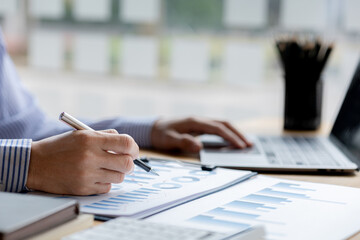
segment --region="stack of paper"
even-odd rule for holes
[[[153,168],[161,176],[155,176],[144,171],[136,167],[132,175],[128,175],[122,184],[113,184],[111,191],[107,194],[72,198],[79,200],[81,212],[90,213],[98,215],[114,217],[118,216],[145,217],[158,212],[215,192],[243,181],[256,174],[249,171],[239,171],[219,168],[212,171],[202,171],[197,165],[196,167],[184,165],[176,162],[151,162],[150,164]]]

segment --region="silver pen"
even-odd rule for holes
[[[83,123],[69,114],[65,112],[62,112],[59,117],[59,119],[67,124],[77,130],[88,130],[95,131],[95,130]],[[147,172],[151,173],[158,176],[160,175],[152,169],[151,166],[148,165],[141,160],[140,159],[136,159],[132,162],[135,162],[133,163]]]

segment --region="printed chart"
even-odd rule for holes
[[[225,169],[216,169],[212,171],[203,171],[196,167],[184,165],[176,162],[156,162],[148,164],[161,176],[156,176],[141,169],[136,167],[132,174],[126,176],[123,183],[119,184],[113,184],[110,192],[106,194],[78,197],[71,197],[79,201],[81,212],[91,213],[97,215],[113,217],[120,216],[145,217],[163,210],[200,197],[225,188],[247,179],[256,174],[249,171],[240,171]],[[59,196],[63,198],[69,196]]]
[[[225,232],[232,232],[244,230],[256,224],[264,224],[267,232],[267,239],[342,239],[350,236],[360,230],[355,217],[360,213],[360,189],[310,183],[290,181],[267,177],[257,176],[257,177],[212,195],[194,201],[149,218],[149,221],[163,222],[167,219],[176,219],[170,223],[205,229],[210,229]]]

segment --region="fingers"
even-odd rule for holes
[[[242,136],[241,138],[235,131],[234,133],[234,128],[230,128],[222,122],[218,121],[204,120],[196,119],[192,119],[192,124],[191,122],[192,127],[192,131],[218,135],[222,137],[230,143],[236,147],[241,148],[247,147],[247,143],[242,139],[246,139]]]
[[[104,130],[100,130],[99,132],[103,132],[113,134],[119,134],[117,130],[115,129],[108,129]]]
[[[252,143],[240,132],[230,123],[225,121],[218,121],[224,125],[237,135],[247,146],[248,147],[250,147],[254,144]]]
[[[95,183],[94,187],[96,188],[92,191],[95,192],[92,194],[101,194],[108,193],[111,189],[111,183]]]
[[[124,178],[125,178],[125,174],[115,171],[104,169],[99,169],[97,173],[97,175],[93,180],[98,183],[119,183],[123,182]]]
[[[131,157],[133,156],[127,155],[115,154],[104,151],[99,159],[100,163],[100,167],[105,169],[119,172],[128,174],[132,172],[134,168],[134,164],[133,161],[135,158]]]
[[[139,153],[139,148],[133,138],[126,134],[115,134],[114,130],[105,130],[107,131],[97,132],[101,136],[98,138],[99,146],[100,148],[105,151],[111,151],[115,153],[121,154],[125,154],[129,155],[134,159],[138,157]]]
[[[190,152],[195,152],[193,153],[199,152],[202,147],[202,146],[201,142],[189,134],[182,134],[178,133],[175,131],[170,131],[169,133],[168,131],[167,142],[167,148],[170,149],[179,149]]]

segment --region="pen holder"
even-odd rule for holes
[[[284,116],[284,129],[289,130],[316,130],[320,125],[321,120],[322,98],[323,86],[323,82],[322,78],[314,78],[303,76],[304,77],[294,76],[285,76],[285,93]]]

